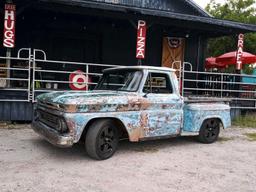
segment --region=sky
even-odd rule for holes
[[[210,1],[211,0],[193,0],[193,1],[203,8],[207,7],[206,6]],[[224,1],[222,0],[216,0],[217,3],[221,3]]]

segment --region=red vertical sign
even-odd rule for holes
[[[143,59],[145,58],[146,42],[146,34],[147,30],[146,25],[146,21],[140,20],[138,22],[137,40],[136,55],[137,60],[138,59]]]
[[[238,39],[238,49],[236,57],[236,68],[237,70],[241,70],[242,68],[243,60],[242,62],[243,54],[244,40],[244,36],[243,34],[239,34]]]
[[[14,48],[15,46],[15,32],[16,14],[16,6],[12,4],[5,4],[5,9],[4,26],[4,33],[3,42],[3,46],[9,48]]]

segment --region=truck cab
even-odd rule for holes
[[[222,101],[199,99],[184,98],[180,95],[179,90],[178,81],[174,70],[169,68],[157,67],[135,66],[137,67],[122,67],[104,70],[103,76],[94,90],[85,92],[56,92],[40,95],[37,99],[38,103],[36,108],[35,119],[32,126],[35,131],[41,135],[52,144],[62,147],[70,147],[81,140],[85,141],[85,148],[89,156],[95,159],[101,160],[109,158],[114,154],[117,148],[120,138],[126,137],[132,142],[137,142],[147,140],[151,140],[174,137],[185,135],[197,135],[200,142],[207,143],[214,143],[218,138],[221,127],[226,128],[231,125],[230,114],[230,107]]]

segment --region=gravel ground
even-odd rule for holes
[[[146,142],[137,144],[126,141],[122,141],[118,151],[113,158],[105,161],[96,161],[92,160],[86,156],[83,145],[77,145],[70,149],[61,149],[54,147],[43,140],[35,134],[32,130],[28,129],[0,129],[0,192],[23,192],[27,191],[38,192],[70,192],[74,191],[79,192],[121,192],[170,192],[174,191],[205,192],[256,192],[256,142],[251,141],[243,134],[248,133],[256,133],[256,129],[245,129],[233,128],[222,132],[220,141],[211,145],[206,145],[195,142],[194,138],[188,137],[157,141]]]

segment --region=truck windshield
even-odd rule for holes
[[[119,91],[136,92],[138,89],[143,75],[142,71],[136,70],[112,70],[114,71],[109,71],[104,73],[103,76],[96,87],[95,90],[106,90]]]

